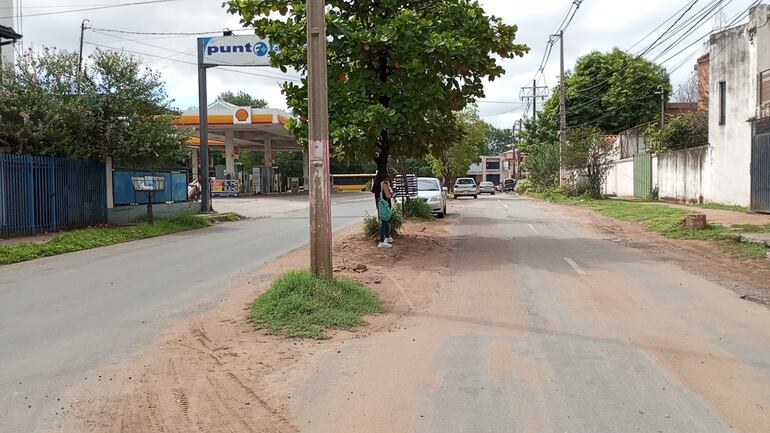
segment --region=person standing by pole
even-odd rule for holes
[[[391,200],[393,196],[392,190],[388,179],[380,183],[380,193],[378,201],[378,213],[380,221],[380,241],[378,245],[379,248],[390,248],[392,247],[391,243],[393,240],[390,234],[390,220],[392,216]]]

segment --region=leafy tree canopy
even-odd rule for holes
[[[268,104],[266,100],[254,97],[248,93],[240,90],[237,94],[231,91],[225,91],[218,95],[217,99],[239,106],[257,108],[267,108]]]
[[[447,141],[447,126],[455,120],[453,114],[484,95],[483,82],[500,77],[505,72],[496,59],[521,56],[529,50],[525,45],[514,43],[517,26],[504,24],[498,17],[488,16],[477,1],[459,0],[374,0],[370,1],[330,0],[326,4],[330,137],[333,153],[339,161],[376,160],[379,176],[385,176],[389,156],[422,157],[434,146],[440,146]],[[230,0],[226,4],[230,13],[239,14],[244,25],[253,26],[257,34],[280,46],[282,50],[272,54],[272,64],[283,69],[292,68],[306,73],[306,12],[304,0]],[[288,105],[297,118],[288,125],[300,142],[307,141],[307,94],[307,79],[299,83],[283,83]]]
[[[512,129],[504,129],[498,128],[490,124],[486,124],[486,143],[482,152],[484,155],[497,155],[509,150],[511,150],[511,146],[513,142],[513,133]]]
[[[567,118],[568,126],[595,125],[604,133],[613,133],[656,120],[660,115],[660,95],[655,93],[660,91],[661,85],[667,96],[671,93],[671,84],[666,71],[660,66],[641,57],[635,57],[617,48],[607,53],[594,51],[578,59],[573,72],[566,78],[567,88]],[[548,102],[558,111],[559,91],[554,91]]]
[[[457,177],[465,176],[471,164],[479,161],[482,151],[487,143],[488,124],[481,120],[474,105],[455,115],[456,129],[456,135],[449,146],[435,148],[433,153],[429,158],[433,167],[433,172],[435,176],[443,179],[448,188]]]
[[[188,132],[174,127],[172,121],[175,116],[158,73],[144,67],[136,58],[114,51],[98,51],[89,58],[82,74],[78,78],[78,54],[70,52],[45,49],[38,53],[28,52],[19,58],[15,68],[8,66],[2,70],[2,80],[0,86],[0,147],[6,147],[10,152],[87,159],[99,159],[110,156],[124,164],[139,165],[161,165],[178,161],[184,154],[184,142],[189,137]]]

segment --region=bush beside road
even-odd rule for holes
[[[69,231],[58,234],[48,241],[43,243],[23,242],[0,245],[0,265],[16,263],[51,256],[121,243],[207,227],[223,221],[234,221],[242,218],[236,214],[229,213],[225,214],[199,215],[190,215],[158,220],[152,225],[145,223],[130,226],[110,227],[94,227]]]

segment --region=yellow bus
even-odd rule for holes
[[[367,184],[375,179],[375,174],[362,174],[332,174],[332,186],[335,191],[366,191]]]

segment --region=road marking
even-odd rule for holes
[[[571,258],[565,257],[564,259],[575,271],[577,273],[580,275],[585,275],[585,273],[579,265],[573,260]]]
[[[528,224],[529,228],[537,235],[541,235],[540,234],[536,228],[531,224]]]
[[[506,209],[508,209],[508,205],[507,204],[503,204],[503,207]]]

